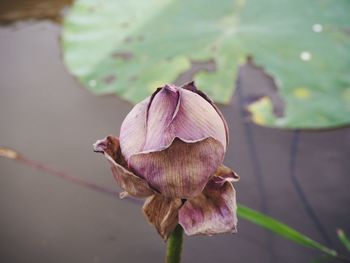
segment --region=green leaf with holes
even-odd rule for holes
[[[280,98],[285,102],[284,117],[275,117],[270,97],[265,97],[249,105],[253,121],[261,125],[288,128],[324,128],[350,124],[350,18],[350,0],[312,0],[308,1],[296,0],[269,0],[265,1],[253,0],[223,0],[219,2],[208,0],[150,0],[146,1],[130,0],[77,0],[64,20],[62,39],[64,54],[64,60],[70,71],[89,89],[96,94],[108,94],[113,93],[135,104],[150,94],[159,86],[176,81],[181,76],[190,69],[193,63],[208,62],[214,65],[214,71],[202,70],[192,73],[197,85],[218,103],[229,103],[233,94],[238,66],[245,61],[247,55],[252,55],[256,64],[264,67],[265,71],[274,77]]]

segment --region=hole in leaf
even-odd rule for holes
[[[243,95],[243,103],[246,109],[247,108],[256,102],[261,101],[262,98],[268,99],[272,105],[272,111],[275,116],[280,118],[284,116],[285,104],[281,97],[279,93],[276,85],[275,80],[270,74],[266,72],[262,66],[258,66],[254,61],[252,56],[248,56],[246,64],[245,64],[240,67],[239,76],[241,86]],[[250,111],[245,113],[248,115],[251,115]]]
[[[199,72],[201,71],[212,72],[216,70],[216,65],[214,60],[212,58],[211,60],[205,61],[191,61],[191,67],[187,70],[179,75],[175,81],[174,82],[175,85],[181,85],[185,83],[193,80],[195,75]]]

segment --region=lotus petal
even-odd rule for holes
[[[121,150],[127,161],[131,155],[138,152],[142,151],[145,142],[146,134],[146,122],[148,107],[149,107],[150,97],[141,102],[134,106],[134,107],[128,114],[122,124],[120,132],[120,140]]]
[[[98,140],[94,145],[94,151],[97,152],[103,153],[109,162],[111,166],[112,173],[117,182],[119,186],[123,189],[129,194],[136,197],[147,197],[154,194],[154,192],[149,186],[145,180],[137,176],[127,169],[127,164],[121,153],[118,137],[109,136],[102,140]]]
[[[197,89],[197,88],[194,81],[191,81],[180,87],[182,88],[191,91],[199,95],[212,105],[217,112],[220,116],[224,124],[226,136],[226,143],[228,146],[229,140],[229,131],[227,123],[222,113],[212,100],[202,91]]]
[[[166,241],[175,228],[178,222],[178,211],[182,204],[180,199],[173,198],[169,198],[159,195],[154,195],[148,198],[147,198],[143,208],[144,213],[147,218],[149,222],[155,226],[158,232],[163,238]]]
[[[143,151],[159,151],[168,147],[176,136],[186,142],[194,142],[202,140],[206,138],[211,137],[221,142],[226,152],[226,149],[228,140],[226,123],[223,118],[219,110],[208,100],[194,92],[171,85],[165,85],[154,97],[150,104],[147,119],[147,130],[146,139]]]
[[[184,204],[179,211],[179,223],[183,228],[187,235],[204,234],[210,235],[228,232],[236,232],[237,221],[235,189],[233,187],[232,183],[219,177],[213,177],[208,183],[202,193],[195,197],[188,199]]]
[[[175,138],[170,147],[158,152],[148,152],[136,154],[131,156],[129,162],[130,167],[136,174],[145,178],[151,187],[167,197],[188,198],[197,195],[203,190],[209,179],[215,172],[218,166],[222,163],[224,154],[224,148],[220,142],[212,138],[208,138],[198,142],[192,143],[185,142],[178,138]]]
[[[180,105],[177,113],[172,122],[172,126],[175,131],[176,136],[186,141],[197,141],[209,137],[211,137],[221,142],[226,152],[227,140],[225,125],[221,117],[213,106],[199,95],[185,89],[179,89],[180,93]]]
[[[220,165],[216,171],[215,174],[215,176],[219,177],[226,180],[221,180],[222,182],[223,183],[227,181],[232,182],[237,182],[240,180],[240,176],[236,173],[230,168],[224,165]]]
[[[179,91],[175,86],[171,85],[167,85],[154,95],[149,108],[147,118],[147,130],[146,141],[144,146],[143,151],[158,151],[165,148],[170,145],[173,140],[175,136],[174,131],[171,125],[173,118],[176,114],[179,104]]]

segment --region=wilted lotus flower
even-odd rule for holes
[[[109,136],[102,140],[97,141],[94,145],[94,151],[103,153],[110,163],[114,177],[121,188],[125,190],[121,196],[129,195],[146,199],[143,210],[150,223],[154,225],[163,238],[167,239],[178,223],[182,226],[186,234],[190,235],[199,234],[214,234],[228,232],[236,232],[237,221],[235,191],[231,182],[238,181],[239,177],[230,169],[222,165],[228,142],[228,130],[227,125],[220,111],[207,96],[196,88],[193,81],[179,88],[173,85],[167,85],[159,89],[150,97],[136,105],[126,117],[121,127],[120,138]]]

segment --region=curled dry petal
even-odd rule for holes
[[[215,174],[215,176],[220,177],[226,180],[222,180],[222,182],[228,181],[231,182],[238,182],[240,179],[239,175],[233,171],[233,170],[228,167],[224,165],[220,165],[216,171]]]
[[[175,138],[170,147],[158,152],[153,152],[136,154],[131,156],[129,162],[130,167],[138,175],[143,177],[153,189],[155,189],[163,195],[168,197],[187,198],[197,195],[203,190],[209,179],[215,172],[217,168],[222,162],[224,154],[224,150],[222,144],[213,138],[208,138],[198,142],[192,143],[185,142],[178,138]]]
[[[119,186],[123,189],[129,194],[136,197],[147,197],[154,194],[154,192],[149,186],[146,181],[138,177],[127,169],[126,162],[121,153],[118,137],[109,136],[102,140],[98,140],[94,145],[94,151],[103,153],[109,162],[111,166],[112,173],[117,182]]]
[[[232,183],[219,177],[213,177],[209,182],[201,194],[186,201],[179,211],[179,224],[183,227],[186,235],[205,234],[209,235],[229,232],[236,232],[237,221],[235,189],[233,187]]]
[[[167,240],[169,236],[175,228],[178,222],[178,211],[182,204],[181,200],[177,198],[169,198],[156,194],[146,199],[146,201],[143,207],[143,211],[149,222],[155,226],[158,232],[164,240]]]

